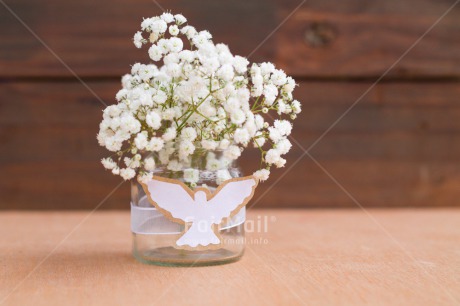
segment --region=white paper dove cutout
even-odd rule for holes
[[[191,227],[186,228],[183,234],[176,242],[177,248],[194,250],[199,249],[210,249],[219,247],[221,240],[219,230],[219,225],[228,218],[230,218],[238,212],[253,196],[258,181],[251,176],[231,179],[226,181],[222,184],[212,193],[206,188],[201,187],[192,190],[183,183],[177,180],[154,176],[152,180],[146,183],[141,183],[151,203],[170,220],[182,224],[187,224]]]

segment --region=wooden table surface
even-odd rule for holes
[[[266,216],[268,231],[247,233],[248,244],[245,256],[237,263],[214,267],[174,268],[143,265],[135,261],[130,255],[131,237],[129,226],[129,213],[124,211],[88,212],[0,212],[0,305],[183,305],[373,305],[460,305],[460,209],[394,210],[323,210],[251,210],[248,219],[258,221]]]

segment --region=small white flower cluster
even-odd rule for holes
[[[210,170],[219,171],[233,160],[239,158],[244,148],[251,144],[261,151],[261,168],[253,174],[259,180],[268,180],[270,166],[283,167],[286,161],[283,157],[292,147],[288,139],[292,129],[290,120],[294,120],[301,109],[300,103],[293,99],[292,93],[296,85],[294,80],[281,70],[277,70],[272,63],[251,64],[244,57],[232,55],[226,44],[213,44],[211,34],[207,31],[198,31],[187,23],[185,16],[165,13],[160,16],[144,19],[141,25],[142,30],[134,35],[134,45],[139,48],[149,43],[148,55],[155,62],[162,61],[162,65],[136,63],[129,74],[122,77],[122,89],[115,95],[119,104],[108,106],[104,111],[99,133],[97,137],[100,145],[115,153],[116,158],[110,157],[102,160],[103,166],[127,180],[133,178],[138,173],[143,180],[148,180],[156,166],[161,165],[172,171],[183,171],[185,181],[191,183],[198,181],[198,172],[190,167],[192,158],[197,155],[207,158],[206,167]],[[223,151],[223,159],[216,159],[208,152]],[[268,112],[273,112],[278,119],[272,120]],[[225,181],[226,175],[222,173],[218,177]]]

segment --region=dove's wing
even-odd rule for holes
[[[207,203],[209,205],[208,209],[212,211],[211,215],[214,217],[213,223],[218,224],[222,222],[222,219],[229,217],[237,209],[242,207],[252,198],[257,182],[252,176],[240,178],[226,182],[215,191],[215,196],[210,199]]]
[[[164,213],[169,214],[175,219],[178,219],[188,223],[188,219],[193,218],[196,207],[193,197],[191,195],[192,191],[187,192],[188,187],[182,184],[169,182],[164,179],[160,180],[155,178],[143,185],[143,186],[150,200],[159,210],[163,210]]]

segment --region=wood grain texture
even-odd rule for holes
[[[455,7],[443,18],[436,23],[438,19],[453,5],[455,1],[417,0],[364,1],[358,0],[349,0],[338,3],[318,0],[306,1],[298,10],[294,11],[301,1],[279,1],[278,19],[282,20],[294,12],[276,34],[276,60],[280,66],[296,76],[304,76],[334,78],[367,77],[378,78],[406,52],[432,25],[437,24],[388,74],[388,78],[460,77],[460,36],[454,34],[460,32],[460,6]]]
[[[172,268],[143,265],[135,261],[130,254],[129,212],[96,212],[88,217],[88,212],[1,212],[0,217],[1,240],[0,299],[4,305],[28,305],[32,300],[34,305],[217,305],[455,305],[459,304],[460,242],[460,211],[456,209],[430,210],[368,210],[373,219],[361,210],[250,210],[247,219],[255,221],[267,217],[267,232],[248,232],[246,253],[240,262],[222,266],[193,268]]]
[[[274,30],[280,26],[257,50],[250,58],[255,61],[274,61],[293,75],[300,77],[378,77],[391,65],[452,5],[455,1],[417,0],[370,2],[362,0],[347,0],[340,3],[313,0],[305,3],[289,18],[283,22],[302,1],[266,0],[237,1],[187,0],[159,1],[160,6],[165,9],[185,13],[191,23],[202,29],[208,29],[213,33],[216,42],[223,42],[230,45],[234,54],[249,55]],[[136,49],[130,41],[134,32],[138,30],[141,18],[161,13],[161,9],[154,2],[147,0],[133,0],[128,7],[124,1],[92,1],[86,0],[70,3],[54,0],[44,2],[33,2],[26,0],[5,2],[54,52],[80,76],[118,76],[126,72],[135,61],[148,61],[145,51]],[[388,77],[460,77],[460,37],[454,34],[460,32],[460,8],[456,7],[439,22],[398,65]],[[24,77],[71,76],[68,70],[2,6],[0,12],[0,77]]]
[[[81,77],[90,76],[121,76],[129,71],[131,65],[137,61],[144,62],[149,61],[146,48],[139,50],[132,43],[132,38],[135,32],[139,30],[142,18],[159,15],[163,12],[152,0],[133,0],[127,5],[126,1],[98,1],[84,0],[70,3],[57,0],[47,0],[43,2],[24,0],[6,1],[5,2],[38,36],[64,62]],[[158,2],[161,7],[176,13],[183,13],[198,30],[210,29],[216,43],[221,42],[229,45],[234,54],[249,55],[276,25],[272,0],[230,1],[225,2],[209,0],[164,0]],[[70,72],[26,29],[4,7],[0,5],[0,77],[43,77],[72,76]],[[254,55],[253,60],[272,59],[273,46],[268,43],[261,46]]]
[[[355,207],[359,204],[369,207],[398,206],[459,206],[460,186],[460,107],[457,100],[460,95],[460,7],[453,8],[391,71],[384,81],[361,98],[375,80],[401,56],[454,2],[429,0],[381,1],[348,0],[340,2],[308,1],[294,10],[302,1],[286,0],[215,1],[211,0],[158,0],[159,5],[165,9],[184,13],[197,28],[211,30],[216,42],[228,43],[235,54],[251,55],[251,61],[271,61],[297,78],[300,84],[295,97],[302,102],[304,110],[294,129],[294,139],[321,163],[323,170],[307,156],[302,156],[302,149],[296,145],[288,157],[287,172],[275,171],[270,181],[258,187],[253,203],[258,207]],[[0,7],[0,209],[92,209],[121,181],[102,169],[98,161],[108,153],[97,145],[95,137],[101,117],[102,105],[4,6]],[[162,12],[153,0],[97,2],[85,0],[70,3],[54,0],[35,2],[24,0],[5,0],[6,4],[107,104],[111,104],[119,87],[119,77],[130,70],[131,63],[148,61],[145,50],[137,50],[131,43],[133,33],[138,30],[142,17],[156,15]],[[101,208],[128,208],[129,186],[125,183],[103,204]],[[247,154],[241,165],[250,174],[258,162],[257,152]],[[322,135],[359,98],[359,102],[328,134]],[[348,191],[356,201],[349,198]]]
[[[381,83],[309,151],[360,203],[366,207],[403,206],[458,206],[460,193],[460,122],[456,119],[460,113],[460,106],[457,101],[460,90],[458,83],[425,83],[422,87],[415,83]],[[109,153],[99,147],[95,138],[101,116],[102,105],[80,84],[72,82],[11,82],[3,84],[0,91],[0,139],[2,146],[0,153],[0,208],[7,209],[92,209],[121,181],[104,170],[98,161]],[[249,205],[260,207],[358,207],[307,155],[295,163],[303,152],[295,143],[284,171],[295,165],[287,172],[275,170],[270,181],[259,186],[254,199]],[[299,85],[298,96],[303,102],[304,111],[296,122],[293,138],[307,150],[349,106],[369,87],[369,83],[304,82]],[[103,204],[102,208],[129,208],[129,185],[125,184]],[[89,86],[105,101],[110,104],[119,86],[118,82],[88,82]],[[246,173],[251,173],[258,162],[258,152],[251,150],[241,162]]]

